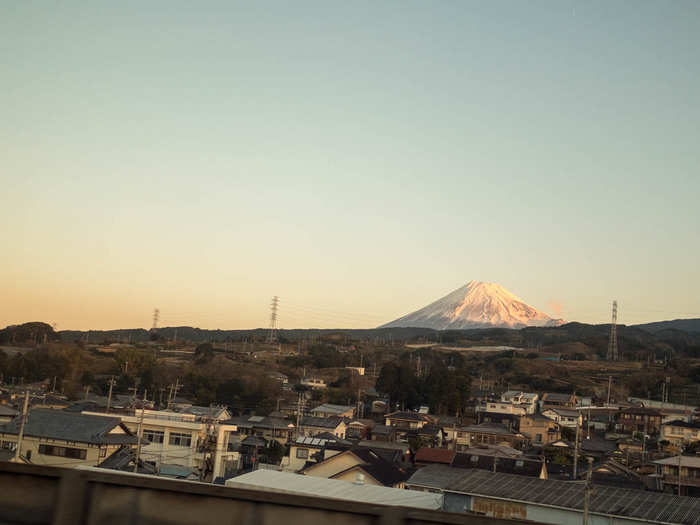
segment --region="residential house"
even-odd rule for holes
[[[402,488],[409,475],[406,469],[388,461],[371,449],[361,448],[354,448],[332,456],[322,461],[306,467],[301,471],[304,475],[355,482],[360,481],[365,484],[372,485],[380,485],[397,488]]]
[[[443,434],[442,429],[438,426],[431,423],[416,429],[412,429],[405,432],[404,436],[406,440],[415,440],[423,446],[437,447],[441,447],[443,442]]]
[[[295,426],[290,420],[286,419],[261,416],[241,416],[222,422],[228,425],[235,425],[239,433],[243,436],[255,436],[263,438],[269,441],[274,440],[284,446],[293,437]]]
[[[368,439],[374,426],[374,421],[366,419],[356,419],[347,423],[346,436],[347,439]]]
[[[483,424],[464,426],[457,429],[456,444],[456,451],[465,451],[468,447],[476,445],[498,445],[502,444],[510,446],[514,448],[521,448],[526,444],[527,440],[523,434],[513,432],[503,425],[488,423],[481,423]]]
[[[453,450],[437,448],[422,447],[415,454],[414,462],[416,467],[423,467],[432,464],[440,464],[450,466],[452,463],[457,453]]]
[[[48,409],[34,409],[27,416],[24,427],[19,459],[28,463],[51,466],[74,467],[79,465],[96,466],[121,448],[135,446],[138,439],[117,417],[104,418]],[[11,421],[0,425],[0,438],[2,449],[16,452],[21,418],[16,418]]]
[[[538,407],[539,397],[538,393],[531,393],[514,390],[509,390],[501,395],[501,402],[510,403],[514,406],[524,408],[526,414],[532,414],[536,412]]]
[[[323,404],[316,407],[310,411],[310,415],[314,417],[324,418],[337,417],[342,417],[353,418],[355,414],[355,407],[348,405]]]
[[[377,400],[373,400],[371,404],[371,413],[373,417],[378,416],[383,416],[387,411],[389,407],[388,401],[383,399],[379,399]]]
[[[700,496],[700,457],[694,456],[686,456],[682,455],[654,461],[657,466],[657,474],[663,481],[662,487],[664,491],[678,494],[679,478],[679,466],[680,468],[680,479],[681,495],[694,496]]]
[[[305,416],[301,418],[297,435],[300,436],[312,437],[324,433],[330,433],[341,439],[345,439],[347,426],[345,420],[339,417],[321,417]]]
[[[517,431],[519,427],[520,419],[526,416],[519,416],[514,414],[487,412],[477,412],[477,423],[492,423],[504,425],[512,431]]]
[[[343,448],[333,448],[328,446],[337,444],[337,441],[322,438],[301,436],[290,444],[290,449],[289,456],[284,459],[282,463],[282,470],[296,472],[301,470],[310,463],[316,463],[343,451]]]
[[[495,472],[502,472],[534,477],[547,480],[548,476],[546,463],[544,457],[534,456],[527,456],[516,450],[509,447],[469,447],[463,452],[457,453],[452,463],[454,468],[471,469],[475,468]]]
[[[476,406],[477,412],[487,412],[496,414],[506,414],[520,416],[528,414],[528,407],[508,401],[487,400]]]
[[[301,380],[301,385],[305,386],[312,389],[324,389],[328,387],[324,380],[320,378],[309,378],[305,378]]]
[[[576,409],[578,402],[577,396],[572,394],[552,393],[544,393],[541,399],[541,410],[542,412],[547,409]]]
[[[0,423],[9,422],[19,415],[19,412],[15,409],[8,405],[0,404]]]
[[[653,408],[639,407],[632,407],[621,411],[619,415],[619,423],[624,432],[632,433],[637,432],[652,435],[659,434],[661,430],[662,416],[661,412],[657,409]]]
[[[288,376],[282,373],[277,371],[274,371],[270,373],[269,372],[268,377],[284,385],[288,384],[289,380]]]
[[[561,439],[561,431],[560,424],[552,419],[539,414],[534,414],[520,417],[519,428],[520,433],[529,439],[533,446],[539,447],[548,445],[555,441]]]
[[[396,439],[396,432],[394,427],[380,424],[375,424],[371,430],[371,441],[394,442]]]
[[[560,426],[574,429],[582,424],[582,417],[579,411],[575,409],[553,408],[542,411],[543,416],[552,420],[559,424]]]
[[[424,414],[420,414],[416,412],[404,411],[399,411],[385,415],[385,425],[394,427],[398,430],[405,430],[421,428],[423,426],[431,422],[431,418]]]
[[[660,439],[665,440],[677,447],[681,447],[693,442],[700,441],[700,421],[690,422],[680,420],[677,420],[662,424]]]

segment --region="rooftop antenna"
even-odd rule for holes
[[[277,341],[277,337],[276,333],[277,327],[277,315],[279,303],[279,296],[273,296],[271,303],[270,328],[267,340],[268,344]]]
[[[617,316],[617,302],[615,299],[612,304],[612,319],[610,331],[610,335],[608,348],[607,355],[607,360],[611,360],[616,361],[619,359],[618,352],[617,332],[616,328]]]

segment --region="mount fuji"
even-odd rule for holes
[[[560,319],[554,319],[534,308],[498,284],[476,281],[471,282],[419,310],[399,318],[380,327],[385,328],[398,327],[431,328],[436,330],[486,328],[500,327],[507,328],[521,328],[529,326],[558,326],[565,322]]]

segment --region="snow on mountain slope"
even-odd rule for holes
[[[396,327],[412,327],[431,328],[440,330],[499,327],[518,328],[529,326],[556,326],[564,322],[560,320],[555,320],[526,303],[498,284],[475,281],[471,281],[464,286],[421,309],[381,326],[381,328]]]

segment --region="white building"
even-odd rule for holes
[[[141,424],[143,442],[140,454],[141,460],[154,463],[159,469],[163,465],[174,465],[207,471],[212,470],[214,479],[224,471],[227,464],[238,461],[239,453],[222,441],[227,432],[236,431],[236,425],[225,424],[213,418],[203,417],[194,413],[182,413],[170,411],[144,410],[137,409],[131,414],[84,413],[93,415],[117,417],[133,432],[137,433]]]
[[[582,416],[580,412],[574,409],[554,408],[543,410],[542,415],[556,422],[561,426],[571,428],[576,428],[577,426],[582,424]]]

